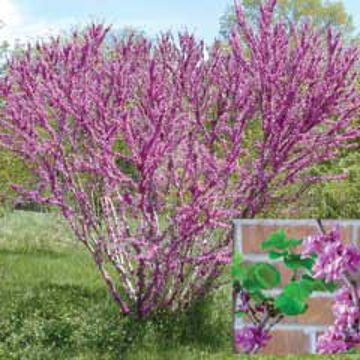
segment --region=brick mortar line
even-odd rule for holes
[[[310,335],[311,333],[322,332],[328,329],[328,326],[324,325],[313,325],[293,324],[278,324],[271,330],[292,331],[300,331],[306,334],[306,335]],[[244,324],[242,321],[237,321],[235,325],[235,330],[241,330],[241,329]]]
[[[316,332],[312,331],[308,333],[309,341],[309,352],[312,354],[316,354]]]
[[[235,224],[233,226],[234,245],[234,250],[238,251],[242,253],[243,253],[243,242],[242,231],[242,227]]]
[[[243,259],[246,260],[266,261],[277,263],[279,263],[282,261],[280,260],[273,260],[269,259],[268,255],[264,254],[260,254],[250,253],[252,254],[246,253],[248,254],[243,254]]]
[[[235,219],[231,221],[237,226],[248,225],[264,225],[269,226],[288,225],[297,227],[298,226],[305,226],[303,225],[312,226],[317,226],[316,219]],[[348,225],[353,225],[360,226],[360,220],[354,219],[343,220],[335,219],[323,219],[323,224],[334,223],[338,223],[345,226]]]
[[[352,229],[352,243],[356,245],[358,245],[357,242],[358,239],[357,238],[359,226],[358,224],[353,224]]]
[[[327,292],[323,292],[315,291],[311,294],[310,298],[332,298],[335,296],[332,294]],[[280,292],[284,289],[277,288],[279,289],[274,289],[266,291],[269,295],[276,295],[280,294]]]
[[[321,298],[332,299],[334,296],[334,294],[333,294],[325,292],[314,291],[310,296],[310,298]],[[274,289],[270,290],[265,290],[264,293],[275,296],[280,294],[283,289]]]

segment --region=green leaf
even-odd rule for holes
[[[280,284],[281,280],[281,276],[279,270],[273,265],[262,262],[251,265],[251,275],[253,278],[252,280],[258,284],[259,288],[264,289],[270,289],[275,287]]]
[[[302,279],[299,281],[289,283],[291,284],[286,285],[283,291],[279,296],[275,298],[275,306],[284,314],[289,316],[293,316],[301,314],[305,312],[308,306],[307,307],[306,301],[310,295],[313,289],[313,282],[308,279]]]
[[[332,282],[325,282],[324,280],[320,279],[315,279],[308,275],[304,275],[303,274],[302,279],[313,282],[312,283],[312,291],[330,292],[334,292],[338,287],[338,285],[336,283]]]
[[[247,266],[245,275],[243,277],[242,285],[249,293],[253,293],[252,294],[261,290],[261,287],[257,280],[256,276],[255,276],[253,267],[254,266],[250,265],[248,266]]]
[[[269,238],[261,243],[261,249],[265,250],[272,249],[285,249],[284,245],[286,241],[286,236],[285,231],[281,229],[277,231],[271,234],[270,234]]]
[[[274,251],[270,251],[269,254],[268,253],[270,259],[272,260],[287,256],[288,254],[288,252],[287,251],[281,252]]]
[[[344,353],[351,355],[358,354],[358,349],[357,349],[353,347],[354,348],[351,348]]]
[[[304,279],[300,279],[302,280],[292,282],[284,287],[283,293],[287,295],[301,301],[305,301],[310,295],[313,290],[313,284],[311,281]]]
[[[235,314],[236,317],[241,318],[245,316],[247,314],[245,312],[241,311],[236,311]]]
[[[275,298],[275,305],[277,309],[281,311],[284,315],[290,316],[294,316],[299,315],[303,313],[307,310],[307,304],[300,300],[289,295],[285,293],[282,293]]]
[[[295,282],[297,285],[299,289],[299,290],[302,294],[304,299],[308,298],[314,290],[314,287],[312,282],[305,279],[302,279],[297,282]]]
[[[325,286],[327,291],[331,292],[331,293],[337,290],[339,285],[334,282],[326,282],[324,281]]]
[[[302,244],[303,241],[302,240],[290,239],[288,241],[288,247],[296,247]]]
[[[274,249],[279,250],[284,250],[292,248],[297,246],[301,244],[303,240],[288,239],[287,240],[286,235],[283,229],[281,229],[269,235],[269,238],[261,243],[261,249],[266,250]]]
[[[290,254],[284,258],[284,262],[285,266],[291,269],[295,269],[304,268],[311,270],[314,263],[314,260],[311,258],[306,258],[302,259],[300,255],[294,254]]]
[[[232,263],[232,271],[231,271],[233,279],[238,279],[236,280],[242,281],[244,274],[244,265],[242,261],[242,255],[240,252],[236,252],[233,256]]]
[[[251,299],[254,301],[259,304],[259,303],[263,302],[266,298],[266,296],[260,291],[262,290],[256,290],[251,292],[250,293]]]
[[[313,282],[309,280],[305,279],[302,279],[298,281],[294,281],[284,287],[283,291],[281,295],[285,296],[287,300],[288,299],[293,299],[303,304],[307,301],[313,290]]]

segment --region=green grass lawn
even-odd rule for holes
[[[61,359],[137,359],[141,360],[174,359],[188,360],[213,359],[240,359],[245,357],[232,355],[231,350],[231,309],[230,288],[219,291],[210,299],[196,306],[185,314],[170,316],[163,315],[145,322],[136,322],[121,316],[101,281],[91,260],[87,254],[72,238],[66,226],[53,215],[18,211],[0,219],[0,359]],[[348,356],[340,356],[341,359],[356,358]],[[276,357],[260,357],[269,360]],[[285,357],[289,359],[299,359],[299,357]]]

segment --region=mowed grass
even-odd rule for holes
[[[220,290],[210,298],[183,314],[158,314],[155,318],[140,322],[121,316],[116,306],[108,295],[91,258],[73,238],[65,223],[53,214],[44,214],[17,211],[9,214],[0,220],[0,359],[129,359],[149,360],[165,359],[183,360],[218,359],[239,359],[248,357],[232,355],[231,350],[231,295],[230,288]],[[251,357],[255,359],[275,359],[278,357]],[[312,357],[286,357],[286,359],[301,359]],[[357,358],[342,355],[340,359]]]

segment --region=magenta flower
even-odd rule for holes
[[[337,331],[336,327],[331,327],[327,332],[319,336],[317,343],[317,352],[320,354],[332,354],[341,353],[345,352],[351,348],[351,345],[345,340],[345,336],[341,331]]]
[[[323,279],[328,282],[340,280],[345,273],[354,273],[359,270],[360,262],[360,251],[353,245],[345,245],[341,242],[339,229],[334,229],[327,234],[320,234],[308,237],[304,242],[302,252],[304,256],[312,255],[316,254],[317,256],[315,263],[313,267],[314,277]]]
[[[351,294],[349,288],[344,287],[337,291],[334,302],[333,308],[333,312],[335,319],[335,325],[336,329],[340,330],[344,333],[351,334],[356,327],[360,320],[360,311],[359,307],[355,305]]]
[[[304,242],[302,254],[305,256],[316,255],[316,259],[313,269],[314,277],[320,278],[328,282],[333,281],[342,284],[342,287],[336,292],[332,309],[335,318],[334,325],[319,337],[317,344],[317,351],[320,353],[342,353],[352,348],[360,343],[360,311],[359,300],[360,292],[357,281],[351,277],[359,270],[360,264],[360,251],[352,244],[348,245],[344,244],[341,239],[339,228],[334,228],[331,232],[308,237]]]
[[[243,352],[247,353],[251,353],[255,352],[266,345],[271,338],[269,332],[258,326],[250,325],[252,326],[246,326],[237,332],[235,336],[235,340],[236,344],[242,347]]]
[[[325,244],[336,244],[341,243],[340,232],[338,228],[334,228],[329,232],[324,234],[322,233],[315,234],[308,237],[304,240],[303,245],[302,254],[305,256],[315,255],[319,255],[322,251]]]

